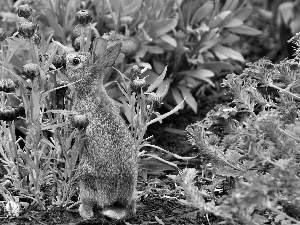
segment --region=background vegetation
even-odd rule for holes
[[[101,36],[108,41],[122,39],[122,50],[113,67],[106,70],[105,87],[110,97],[114,99],[138,144],[140,153],[140,164],[138,190],[138,215],[125,223],[128,224],[225,224],[297,224],[299,219],[299,130],[298,125],[299,77],[299,58],[280,61],[276,58],[280,49],[274,49],[278,41],[273,20],[269,15],[272,5],[263,4],[259,1],[217,0],[202,1],[186,0],[131,0],[79,1],[75,0],[49,1],[44,0],[16,1],[5,0],[0,3],[1,28],[0,33],[1,56],[0,95],[0,109],[1,129],[0,152],[1,158],[0,209],[3,221],[33,224],[84,224],[77,211],[78,206],[77,168],[80,156],[81,135],[72,118],[77,113],[71,111],[74,91],[66,76],[65,55],[73,51],[88,51],[94,38]],[[75,15],[79,9],[88,10],[92,19],[84,26],[79,25]],[[108,220],[99,215],[89,223],[121,223]],[[299,44],[299,37],[295,36],[294,43]]]

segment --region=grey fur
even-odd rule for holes
[[[111,66],[115,59],[119,53],[119,43],[113,43],[114,46],[107,47],[108,43],[103,39],[99,38],[94,41],[93,53],[71,53],[67,55],[67,75],[71,82],[78,81],[75,85],[75,94],[73,110],[88,117],[89,121],[89,125],[86,129],[86,137],[82,154],[80,170],[80,192],[81,204],[79,211],[82,217],[89,218],[93,216],[92,207],[97,204],[104,210],[110,209],[125,213],[127,218],[135,213],[135,200],[134,196],[137,182],[138,154],[133,137],[123,119],[120,117],[118,109],[107,94],[103,85],[103,76],[105,67]],[[76,65],[73,61],[76,56],[80,63]]]

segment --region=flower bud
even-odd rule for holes
[[[71,122],[72,126],[80,130],[84,129],[85,128],[89,125],[89,120],[87,116],[85,115],[76,115],[71,118]]]
[[[15,90],[16,86],[16,84],[9,78],[3,78],[5,79],[1,79],[0,82],[0,91],[2,91],[8,93],[13,92]]]
[[[32,40],[35,45],[39,45],[41,41],[41,35],[37,33],[36,33],[32,36]]]
[[[130,16],[125,16],[121,18],[120,21],[122,26],[128,25],[132,22],[133,18]]]
[[[23,66],[23,75],[27,78],[32,80],[36,77],[39,76],[40,73],[38,65],[33,63],[28,63]]]
[[[85,26],[89,24],[92,20],[91,12],[88,10],[81,10],[76,13],[75,18],[76,22],[80,24],[81,26]]]
[[[21,23],[20,27],[18,29],[19,34],[24,38],[26,39],[27,38],[31,38],[38,29],[38,25],[34,23],[27,21],[22,23]]]
[[[1,107],[0,105],[0,120],[7,121],[12,121],[16,119],[15,113],[15,109],[11,107],[7,106]]]
[[[136,65],[134,65],[131,70],[130,73],[130,79],[133,80],[139,78],[139,77],[141,74],[141,69]]]
[[[132,90],[137,93],[141,93],[141,89],[147,85],[146,80],[144,79],[137,78],[133,80],[130,85]]]
[[[147,96],[146,101],[150,103],[152,103],[154,108],[160,107],[163,103],[162,102],[162,98],[159,94],[152,92],[148,93],[147,92]]]
[[[30,5],[26,4],[22,5],[20,5],[17,10],[17,15],[20,17],[25,17],[23,18],[28,19],[32,13],[32,9]]]
[[[126,56],[129,57],[135,56],[138,51],[140,47],[138,40],[137,40],[133,38],[128,38],[123,40],[121,52]]]

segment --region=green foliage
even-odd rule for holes
[[[79,118],[77,112],[71,111],[74,99],[74,89],[66,76],[65,56],[71,48],[63,44],[66,40],[60,32],[56,33],[61,42],[57,41],[50,42],[49,37],[46,39],[43,35],[39,41],[35,40],[38,29],[30,30],[30,35],[26,34],[26,28],[23,35],[17,33],[13,36],[0,41],[1,74],[0,111],[0,151],[1,163],[7,172],[1,180],[0,187],[0,193],[3,197],[6,210],[11,216],[18,216],[25,210],[29,210],[35,207],[45,210],[52,206],[63,207],[72,207],[77,204],[78,189],[77,184],[78,176],[77,171],[81,158],[81,151],[83,147],[85,131],[88,121],[83,124],[74,123],[74,118]],[[162,96],[152,92],[163,82],[167,71],[166,67],[162,73],[153,83],[148,84],[141,76],[141,69],[135,65],[130,79],[116,69],[120,82],[116,82],[122,93],[121,101],[123,105],[123,112],[129,123],[132,133],[141,156],[156,159],[177,169],[175,164],[166,161],[157,156],[146,153],[141,147],[151,146],[143,139],[148,126],[169,116],[179,110],[183,102],[166,114],[161,115],[155,111],[162,103]],[[121,41],[108,40],[108,45],[98,42],[103,45],[98,56],[107,67],[111,67],[118,56],[116,48],[121,48]],[[84,23],[78,26],[80,32],[79,41],[81,52],[87,53],[91,46],[93,25]],[[31,15],[27,15],[29,19],[35,16],[37,11],[42,9],[50,12],[52,16],[50,20],[55,19],[50,5],[45,8],[36,6],[39,9]],[[9,109],[21,104],[24,108],[24,113],[20,115]],[[17,88],[10,88],[13,82],[1,82],[8,77],[17,84]],[[69,1],[67,9],[72,11],[75,1]],[[60,24],[52,21],[53,30],[60,29]],[[16,136],[15,129],[23,131],[23,136]],[[20,59],[20,50],[26,51],[24,58]],[[12,67],[12,63],[22,62],[18,67]],[[6,113],[13,113],[11,117],[4,117]],[[24,49],[21,49],[21,43],[16,45],[17,41],[24,44]],[[139,81],[144,81],[143,86],[139,86]],[[151,145],[160,150],[166,151],[158,147]],[[34,29],[36,24],[32,22]],[[9,84],[9,87],[1,87]],[[74,82],[81,82],[80,79]]]
[[[116,65],[121,72],[127,75],[133,63],[150,69],[143,74],[150,83],[157,78],[166,66],[170,68],[163,82],[157,88],[155,92],[160,95],[167,89],[167,93],[164,97],[165,108],[171,109],[185,98],[185,103],[196,113],[198,109],[197,97],[199,88],[204,89],[208,85],[214,87],[213,77],[223,72],[232,72],[234,68],[229,62],[233,60],[241,63],[245,62],[243,56],[232,48],[233,44],[240,40],[239,35],[258,35],[262,33],[255,29],[244,25],[244,21],[251,15],[252,9],[245,1],[231,0],[222,1],[216,0],[202,1],[190,1],[160,0],[156,1],[132,0],[121,1],[117,0],[95,1],[87,0],[83,2],[74,0],[52,1],[40,0],[33,3],[34,12],[31,18],[38,23],[41,31],[50,45],[52,39],[63,44],[61,47],[68,51],[75,38],[79,36],[82,30],[78,28],[74,30],[74,16],[77,9],[83,5],[93,13],[94,17],[91,25],[92,31],[91,36],[95,37],[105,34],[109,37],[123,40],[123,52],[119,58]],[[1,14],[6,25],[10,28],[14,27],[25,18],[19,18],[13,11],[13,5],[8,6],[2,5],[5,10]],[[116,85],[108,84],[109,94],[116,99],[121,95]],[[109,78],[113,79],[114,75],[110,74]]]
[[[188,134],[190,142],[198,148],[201,155],[207,157],[210,163],[205,167],[199,180],[205,180],[210,182],[201,185],[201,191],[191,184],[196,176],[196,171],[185,170],[177,178],[187,196],[188,204],[195,204],[203,214],[210,213],[231,224],[261,224],[269,220],[268,213],[273,214],[272,221],[279,221],[283,224],[290,224],[299,223],[299,213],[293,213],[289,210],[283,210],[283,205],[292,204],[296,210],[299,206],[299,187],[300,183],[299,172],[300,165],[299,156],[299,101],[300,97],[299,58],[283,61],[278,64],[273,64],[269,61],[262,59],[257,62],[248,64],[246,68],[241,75],[229,74],[223,84],[228,88],[234,98],[232,102],[226,105],[222,105],[208,113],[205,119],[187,127]],[[224,189],[223,197],[219,198],[216,194],[216,189]],[[193,172],[193,177],[188,181],[182,182]],[[193,202],[194,199],[206,199],[206,201]],[[203,193],[209,193],[209,199]],[[222,128],[221,133],[217,128]]]
[[[234,60],[244,63],[245,61],[241,54],[231,48],[232,44],[239,40],[239,35],[259,35],[261,32],[252,28],[242,25],[246,19],[252,12],[252,8],[243,2],[232,0],[228,0],[223,4],[218,1],[176,1],[172,0],[162,1],[148,1],[137,0],[133,1],[111,1],[113,11],[121,18],[131,18],[132,23],[123,25],[120,22],[120,27],[124,26],[125,31],[123,32],[119,29],[116,36],[122,39],[135,38],[139,41],[140,49],[133,59],[139,64],[151,68],[145,75],[149,75],[148,79],[155,79],[167,64],[171,72],[167,74],[166,78],[157,89],[155,93],[162,94],[167,86],[168,92],[164,99],[165,106],[170,107],[181,102],[185,97],[187,105],[195,112],[197,112],[197,99],[193,95],[194,91],[206,83],[214,87],[211,78],[222,71],[232,71],[234,68],[227,60]]]

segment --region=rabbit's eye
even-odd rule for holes
[[[73,63],[73,65],[78,65],[81,61],[79,57],[74,57],[72,61]]]

